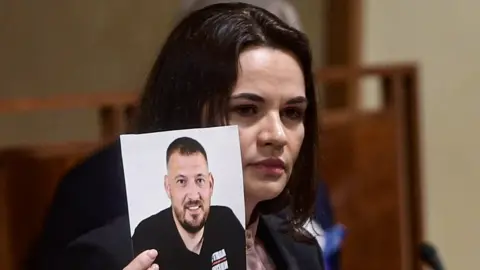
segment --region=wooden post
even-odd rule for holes
[[[409,180],[409,190],[411,197],[410,209],[412,220],[411,224],[413,225],[411,232],[413,236],[411,249],[417,250],[418,246],[423,240],[423,215],[422,170],[421,158],[422,156],[420,148],[421,142],[421,133],[420,128],[421,116],[419,110],[420,103],[419,99],[418,78],[418,67],[412,67],[405,75],[403,83],[405,95],[406,95],[405,100],[407,101],[405,113],[406,113],[407,138],[408,160],[409,173],[407,176]],[[422,269],[420,255],[416,253],[413,259],[413,269],[418,270]]]
[[[333,67],[340,66],[349,69],[351,73],[348,79],[343,82],[343,84],[329,85],[325,85],[325,108],[331,108],[346,107],[351,111],[357,111],[359,96],[358,98],[359,76],[358,71],[361,65],[361,59],[363,32],[362,26],[363,12],[363,0],[323,0],[325,13],[325,36],[324,34],[325,49],[324,53],[325,59],[325,67]]]
[[[124,129],[124,120],[123,116],[124,116],[123,112],[120,107],[110,106],[104,106],[100,108],[100,118],[101,136],[101,140],[106,143],[110,142],[116,139],[119,135]]]

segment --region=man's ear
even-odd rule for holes
[[[164,188],[169,198],[170,199],[171,199],[171,195],[170,186],[168,182],[168,175],[165,175],[164,178]]]
[[[210,171],[209,176],[210,187],[211,193],[213,193],[214,183],[215,182],[214,179],[213,175]]]

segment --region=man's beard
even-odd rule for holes
[[[188,232],[193,234],[199,232],[205,225],[209,211],[204,209],[203,204],[199,201],[191,201],[184,204],[182,209],[173,208],[178,221],[183,228]],[[192,205],[199,205],[200,209],[202,210],[201,213],[193,215],[186,212],[190,211],[186,208]],[[191,220],[187,219],[187,215],[189,215],[193,218]]]

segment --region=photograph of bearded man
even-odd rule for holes
[[[211,200],[214,188],[214,177],[209,170],[207,154],[203,146],[195,139],[188,137],[181,137],[176,139],[168,146],[166,156],[167,173],[164,177],[164,188],[171,202],[171,206],[141,221],[136,228],[132,238],[135,256],[148,249],[155,249],[158,253],[156,262],[161,269],[212,269],[214,260],[226,265],[226,269],[245,269],[244,228],[231,209],[226,206],[211,205]]]

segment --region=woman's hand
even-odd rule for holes
[[[153,264],[158,254],[157,251],[152,249],[153,250],[147,250],[138,255],[134,260],[130,262],[130,264],[126,266],[123,270],[159,270],[159,268],[157,264]]]

